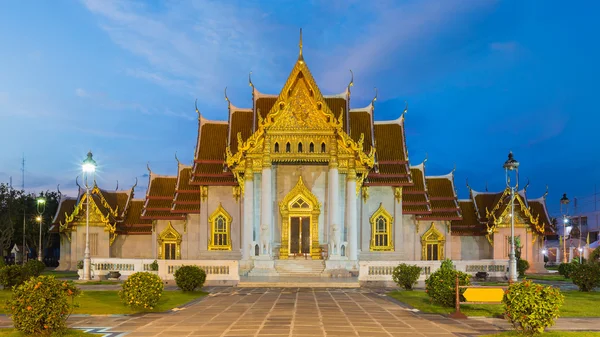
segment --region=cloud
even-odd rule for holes
[[[77,88],[75,91],[75,94],[79,97],[90,97],[90,96],[85,90],[81,88]]]
[[[492,1],[480,1],[474,2],[453,0],[436,1],[421,1],[399,4],[395,2],[379,2],[373,9],[380,13],[376,17],[365,24],[358,35],[349,42],[337,47],[325,68],[329,70],[322,77],[321,86],[327,89],[334,90],[339,87],[339,83],[347,83],[348,69],[352,69],[357,77],[363,78],[374,75],[378,71],[389,68],[392,64],[397,73],[402,73],[403,59],[414,57],[414,47],[456,24],[448,18],[460,18],[472,13],[480,11],[489,7]]]
[[[97,0],[83,0],[84,7],[100,18],[100,26],[117,45],[146,61],[148,70],[132,69],[125,70],[128,75],[147,80],[153,83],[192,97],[200,95],[204,102],[221,103],[221,98],[215,94],[227,85],[227,74],[237,74],[248,73],[248,64],[263,64],[268,63],[270,55],[257,53],[261,38],[261,23],[254,19],[261,16],[259,11],[251,8],[244,8],[217,1],[185,2],[167,2],[162,11],[150,10],[148,3],[143,3]]]
[[[489,45],[490,49],[494,51],[504,52],[511,53],[516,51],[518,47],[517,43],[513,41],[508,41],[510,42],[494,42]]]

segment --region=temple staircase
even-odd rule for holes
[[[322,274],[325,268],[325,264],[323,260],[315,260],[300,258],[295,259],[291,258],[286,260],[275,260],[275,268],[279,275],[283,277],[321,277]]]

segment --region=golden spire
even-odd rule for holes
[[[300,28],[299,48],[299,55],[298,59],[301,60],[303,60],[303,50],[302,52],[303,47],[302,32],[302,28]]]

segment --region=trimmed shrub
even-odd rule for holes
[[[119,295],[123,303],[128,306],[136,308],[153,309],[160,299],[164,288],[163,282],[157,275],[147,272],[138,272],[133,274],[123,283],[122,288],[119,292]]]
[[[80,292],[72,282],[60,281],[55,279],[54,276],[40,276],[31,278],[18,287],[14,288],[12,298],[6,302],[6,309],[10,314],[15,328],[25,334],[38,336],[43,335],[48,336],[54,333],[62,331],[66,328],[66,320],[71,313],[74,306],[74,299]]]
[[[205,281],[206,277],[205,271],[197,266],[182,266],[174,273],[176,283],[179,288],[183,291],[193,291],[198,288],[202,287]]]
[[[566,278],[570,278],[570,274],[574,271],[578,264],[579,263],[573,262],[569,263],[561,263],[558,268],[558,273]]]
[[[451,260],[446,259],[438,270],[431,274],[429,278],[425,281],[427,293],[434,303],[449,307],[454,307],[456,300],[456,277],[458,276],[460,286],[470,285],[470,275],[455,270]],[[464,300],[463,294],[465,289],[460,290],[461,301]]]
[[[600,262],[600,246],[596,248],[595,248],[589,256],[589,261],[592,262]]]
[[[516,330],[530,336],[543,333],[545,328],[553,325],[555,319],[559,317],[559,310],[564,302],[564,298],[559,289],[534,283],[528,280],[522,282],[514,283],[510,285],[503,298],[503,303],[506,319],[511,322]]]
[[[593,290],[593,288],[600,286],[600,265],[596,263],[588,263],[586,264],[577,265],[575,269],[571,272],[570,277],[573,283],[578,286],[579,290],[584,292],[588,292]]]
[[[158,265],[157,260],[154,260],[149,266],[150,270],[153,271],[158,271],[159,266]]]
[[[530,268],[530,265],[528,261],[527,260],[519,259],[517,262],[517,270],[520,278],[522,278],[525,276],[525,272]]]
[[[24,271],[27,275],[29,277],[36,277],[41,275],[46,266],[43,262],[36,260],[29,260],[24,266]]]
[[[84,267],[84,262],[83,260],[79,260],[77,263],[77,269],[83,269]]]
[[[421,273],[421,267],[414,265],[408,265],[403,263],[395,267],[393,272],[392,277],[394,281],[397,285],[402,287],[407,290],[412,290],[413,285],[415,285]]]
[[[24,282],[29,278],[23,267],[20,265],[9,265],[0,269],[0,285],[1,283],[5,290],[13,287],[20,285]]]

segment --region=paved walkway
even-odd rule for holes
[[[208,288],[208,296],[183,308],[166,313],[153,313],[128,316],[72,316],[69,320],[69,326],[76,328],[94,328],[94,333],[108,327],[106,336],[171,336],[330,336],[475,336],[497,332],[509,328],[504,320],[487,318],[455,320],[439,315],[419,313],[388,298],[383,290],[357,289],[281,288]],[[600,329],[599,319],[578,319],[578,326],[584,330]],[[4,315],[0,320],[0,328],[11,326],[10,320]],[[572,328],[572,322],[560,320],[556,327]]]

